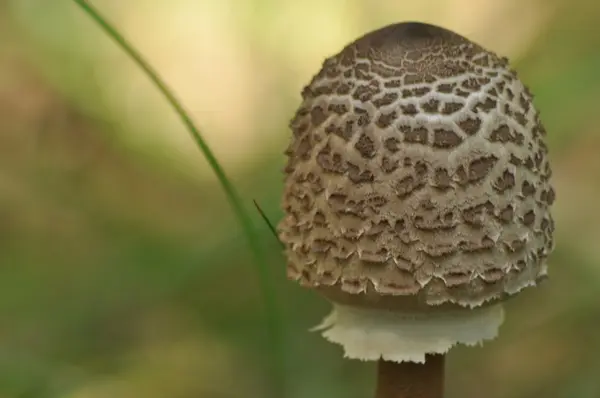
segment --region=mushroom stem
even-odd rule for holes
[[[444,383],[445,355],[441,355],[437,354],[433,355],[428,354],[424,363],[405,362],[399,363],[387,361],[380,359],[378,363],[377,390],[375,398],[443,398],[444,390]]]

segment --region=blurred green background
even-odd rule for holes
[[[274,380],[267,361],[271,350],[257,278],[246,242],[217,182],[197,148],[161,96],[120,50],[72,1],[0,0],[0,398],[35,397],[95,398],[266,397]],[[600,398],[600,169],[600,3],[592,0],[467,0],[416,2],[373,0],[170,0],[99,0],[93,1],[152,63],[185,104],[253,212],[277,287],[284,333],[288,397],[355,398],[373,396],[374,364],[343,360],[340,348],[307,331],[330,310],[326,301],[286,281],[279,245],[251,207],[255,198],[273,221],[278,221],[284,149],[289,139],[287,124],[299,103],[301,90],[326,58],[362,33],[392,22],[416,20],[444,25],[511,59],[522,79],[531,87],[547,128],[558,198],[554,210],[557,227],[557,250],[551,258],[549,282],[507,303],[507,318],[499,339],[480,348],[457,348],[448,356],[447,397],[523,398],[528,397]]]

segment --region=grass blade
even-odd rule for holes
[[[261,216],[263,220],[267,225],[269,229],[277,241],[278,241],[282,248],[285,248],[284,244],[282,243],[277,234],[276,230],[274,226],[270,221],[265,213],[260,206],[256,200],[253,200],[255,206],[257,210]]]
[[[92,18],[111,39],[115,41],[128,56],[137,64],[166,99],[180,118],[216,175],[245,234],[253,254],[265,308],[267,320],[271,357],[271,364],[274,377],[275,387],[274,395],[278,398],[283,397],[284,375],[284,361],[280,315],[277,303],[275,285],[273,278],[267,266],[266,257],[257,235],[251,218],[245,209],[236,191],[208,145],[204,140],[200,132],[179,101],[157,73],[144,58],[95,7],[85,0],[73,0],[80,8]]]

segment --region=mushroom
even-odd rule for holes
[[[282,202],[285,215],[277,230],[286,250],[288,277],[320,293],[333,303],[333,312],[317,327],[329,341],[342,345],[347,358],[379,361],[378,397],[402,397],[406,387],[430,391],[422,397],[441,397],[445,353],[455,344],[474,345],[496,337],[503,318],[502,301],[529,286],[534,286],[547,275],[546,259],[553,249],[554,222],[549,211],[555,197],[545,141],[545,132],[529,91],[504,59],[452,31],[425,23],[409,22],[390,25],[362,36],[323,63],[321,70],[302,91],[302,103],[290,125],[294,135],[286,152],[285,185]]]

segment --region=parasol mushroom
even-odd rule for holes
[[[545,132],[530,93],[504,59],[452,31],[425,23],[409,22],[391,25],[366,34],[323,62],[321,70],[302,91],[302,103],[290,125],[294,135],[287,151],[283,205],[285,216],[277,228],[288,260],[288,277],[330,299],[334,311],[317,327],[327,339],[343,346],[346,358],[379,361],[378,397],[442,397],[444,355],[455,344],[474,345],[496,337],[503,318],[502,301],[529,286],[534,286],[547,275],[546,257],[552,252],[554,223],[549,210],[555,198],[545,142]]]

